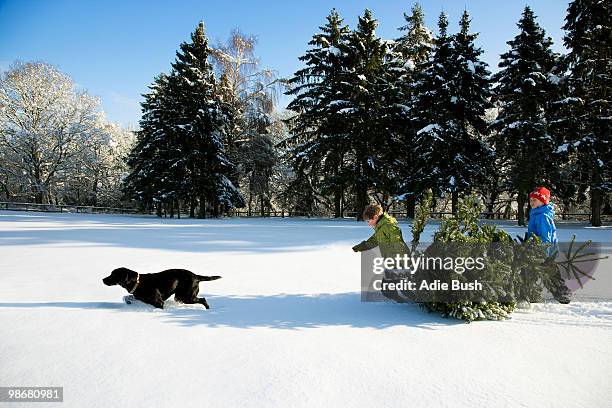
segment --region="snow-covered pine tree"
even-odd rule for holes
[[[559,164],[555,159],[556,141],[549,133],[549,123],[551,111],[550,103],[556,95],[556,82],[550,72],[557,62],[558,56],[551,50],[552,40],[536,22],[536,17],[530,7],[526,6],[518,23],[519,33],[511,40],[507,42],[511,49],[501,55],[500,70],[492,77],[496,84],[493,98],[499,109],[498,117],[492,126],[497,131],[494,142],[497,155],[507,159],[508,164],[504,175],[510,190],[517,194],[519,225],[524,225],[525,221],[524,211],[528,193],[537,185],[546,184],[551,185],[555,180],[554,176]]]
[[[349,148],[346,133],[346,121],[342,110],[346,102],[339,96],[342,78],[342,73],[345,68],[344,52],[348,35],[350,31],[334,8],[327,17],[327,23],[320,28],[321,32],[314,35],[309,44],[313,47],[298,59],[307,65],[288,80],[289,90],[285,93],[295,97],[286,108],[298,114],[286,121],[293,136],[285,141],[284,145],[292,147],[290,153],[293,159],[295,179],[289,186],[289,190],[301,204],[310,203],[307,207],[297,209],[311,211],[316,202],[321,200],[320,192],[330,192],[333,197],[334,213],[337,217],[342,216],[345,190],[350,186],[345,174],[344,165]]]
[[[376,114],[378,135],[374,141],[374,155],[372,159],[377,176],[373,188],[374,198],[386,209],[399,199],[408,197],[403,181],[405,173],[412,170],[412,143],[415,131],[410,125],[411,79],[415,69],[408,68],[402,54],[397,50],[395,41],[383,41],[385,47],[382,65],[373,87],[373,97],[378,98],[381,102]]]
[[[469,192],[484,181],[488,167],[492,164],[493,152],[485,141],[488,131],[488,124],[485,118],[486,110],[491,107],[490,76],[487,66],[480,58],[483,51],[475,46],[474,42],[479,34],[470,32],[470,16],[466,9],[461,16],[459,32],[453,36],[453,44],[451,51],[455,77],[453,83],[451,102],[453,106],[453,119],[450,124],[447,141],[450,149],[449,166],[445,169],[448,177],[442,187],[452,194],[452,213],[457,214],[458,193],[464,191]]]
[[[228,119],[227,112],[222,109],[214,73],[208,59],[210,51],[204,29],[204,23],[200,22],[197,28],[191,35],[191,42],[183,42],[176,54],[176,59],[172,66],[177,79],[174,102],[175,112],[173,127],[178,140],[176,165],[185,168],[187,176],[182,192],[187,199],[200,198],[200,216],[205,216],[205,208],[210,205],[215,216],[221,211],[244,206],[244,201],[238,190],[228,178],[233,172],[233,163],[228,159],[225,148],[225,130],[229,127],[225,123]]]
[[[369,200],[368,195],[370,191],[375,192],[379,201],[384,205],[390,196],[396,193],[398,178],[394,171],[400,141],[401,121],[407,117],[406,106],[402,104],[401,90],[397,85],[402,60],[393,54],[393,43],[383,40],[376,35],[377,22],[370,10],[366,9],[363,15],[359,17],[357,28],[350,33],[345,50],[345,69],[337,93],[343,101],[338,107],[345,118],[347,125],[347,144],[351,148],[346,169],[355,197],[355,209],[359,220]]]
[[[163,193],[164,185],[169,185],[170,181],[166,179],[166,171],[168,167],[162,154],[168,150],[169,140],[169,128],[166,124],[165,113],[169,82],[168,75],[162,73],[155,78],[149,93],[143,95],[144,100],[141,104],[143,113],[140,123],[140,129],[137,133],[137,140],[128,157],[127,161],[130,171],[124,181],[124,194],[129,197],[137,199],[148,212],[154,204],[158,215],[161,215],[161,205],[164,200]]]
[[[432,57],[425,64],[415,86],[417,97],[414,119],[419,125],[415,150],[418,156],[420,170],[412,176],[426,188],[430,188],[439,193],[450,192],[452,196],[452,211],[456,214],[458,193],[470,190],[482,181],[493,156],[492,151],[484,141],[488,126],[485,117],[486,109],[491,106],[490,101],[489,73],[484,62],[479,59],[482,51],[473,44],[477,34],[469,33],[470,23],[469,13],[465,10],[460,21],[460,32],[450,37],[447,32],[448,22],[445,13],[441,14],[438,22],[439,32]]]
[[[191,188],[193,183],[190,169],[186,164],[185,153],[193,148],[185,137],[185,117],[181,85],[182,81],[180,76],[174,69],[168,76],[168,86],[165,97],[163,98],[162,121],[165,137],[165,143],[159,153],[163,167],[161,171],[162,179],[159,190],[162,201],[168,203],[170,218],[174,216],[175,207],[179,209],[178,215],[180,218],[180,200],[191,200],[192,196]]]
[[[566,32],[563,43],[571,51],[564,58],[569,70],[568,77],[563,79],[567,82],[566,94],[554,103],[556,111],[555,130],[564,140],[557,150],[560,154],[569,153],[573,159],[572,167],[564,179],[578,183],[583,193],[587,188],[590,194],[591,214],[591,225],[601,226],[601,208],[605,197],[612,189],[611,173],[612,151],[610,140],[610,122],[612,118],[610,95],[610,85],[612,81],[612,66],[610,62],[612,48],[610,15],[612,10],[608,0],[574,0],[569,4],[563,28]]]
[[[452,38],[448,33],[448,21],[447,16],[443,11],[438,18],[438,34],[435,39],[431,57],[419,64],[414,87],[414,100],[411,111],[411,119],[416,130],[414,143],[415,161],[415,172],[406,175],[406,184],[420,186],[419,190],[432,189],[434,194],[440,195],[443,181],[448,178],[444,169],[450,159],[446,156],[442,157],[448,147],[446,140],[449,124],[453,118],[454,105],[451,101],[455,74],[455,67],[452,58]]]
[[[397,164],[402,133],[408,118],[406,100],[399,82],[404,71],[401,55],[393,50],[394,42],[381,40],[376,34],[377,23],[369,9],[359,19],[358,27],[350,33],[334,9],[328,18],[328,22],[309,44],[316,46],[301,58],[308,65],[288,81],[294,88],[287,93],[296,97],[287,107],[299,114],[288,121],[294,136],[285,143],[294,145],[296,183],[302,183],[295,190],[324,201],[326,196],[332,195],[336,215],[341,215],[346,189],[355,196],[355,208],[358,219],[369,200],[371,191],[382,204],[390,202],[398,187]]]
[[[407,67],[414,70],[418,65],[428,59],[434,45],[434,34],[425,26],[424,17],[424,13],[418,1],[412,8],[410,16],[404,12],[405,25],[399,28],[399,31],[406,32],[395,40],[395,50],[401,53]]]
[[[404,33],[395,40],[394,51],[401,53],[402,70],[398,85],[402,92],[404,100],[402,104],[407,107],[406,112],[409,116],[407,123],[402,123],[404,130],[402,134],[402,159],[399,163],[401,168],[399,180],[406,181],[401,183],[400,189],[405,200],[407,216],[414,219],[416,200],[420,193],[419,185],[412,176],[416,170],[415,166],[418,162],[414,156],[414,145],[417,131],[412,115],[417,108],[415,107],[416,97],[414,90],[414,85],[417,80],[417,73],[424,67],[424,63],[429,60],[434,44],[434,34],[425,26],[423,9],[417,2],[413,7],[410,15],[404,13],[406,24],[398,29]]]
[[[241,173],[240,169],[241,161],[241,147],[244,134],[245,126],[244,104],[234,88],[227,72],[223,72],[220,77],[217,87],[217,92],[222,111],[225,115],[227,120],[223,122],[225,127],[222,132],[226,135],[225,145],[228,159],[235,165],[231,167],[231,171],[227,176],[236,188],[240,188],[240,179]]]
[[[495,218],[496,213],[503,210],[505,217],[510,217],[511,205],[503,194],[511,190],[507,181],[507,175],[509,164],[509,157],[495,153],[492,164],[489,168],[486,180],[479,187],[479,192],[481,193],[487,214],[486,218]],[[497,129],[491,126],[498,116],[499,108],[495,107],[487,111],[486,119],[490,126],[489,128],[490,132],[487,141],[491,148],[496,152],[496,141],[499,140]]]

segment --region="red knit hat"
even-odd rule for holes
[[[538,200],[545,204],[545,205],[549,203],[550,196],[550,192],[547,188],[543,187],[537,187],[529,194],[529,198],[533,198]]]

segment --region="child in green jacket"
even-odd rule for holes
[[[378,246],[383,258],[395,258],[398,254],[402,256],[410,252],[408,247],[403,239],[402,232],[395,218],[383,211],[381,205],[368,205],[363,212],[363,218],[374,231],[371,237],[352,247],[353,251],[359,252],[368,250]],[[399,302],[406,301],[395,291],[382,290],[382,294],[386,297]],[[396,281],[385,272],[385,276],[382,281],[383,283]]]

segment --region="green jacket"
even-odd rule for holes
[[[394,257],[398,254],[402,255],[409,253],[409,249],[403,239],[402,232],[395,218],[386,213],[383,213],[374,227],[375,231],[371,237],[353,247],[354,251],[359,252],[371,249],[377,246],[379,246],[382,258],[390,258]]]

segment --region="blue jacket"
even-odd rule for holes
[[[557,242],[556,228],[554,222],[554,209],[552,204],[547,204],[530,210],[530,216],[528,226],[528,236],[535,235],[541,239],[543,243],[549,243],[556,244]]]

